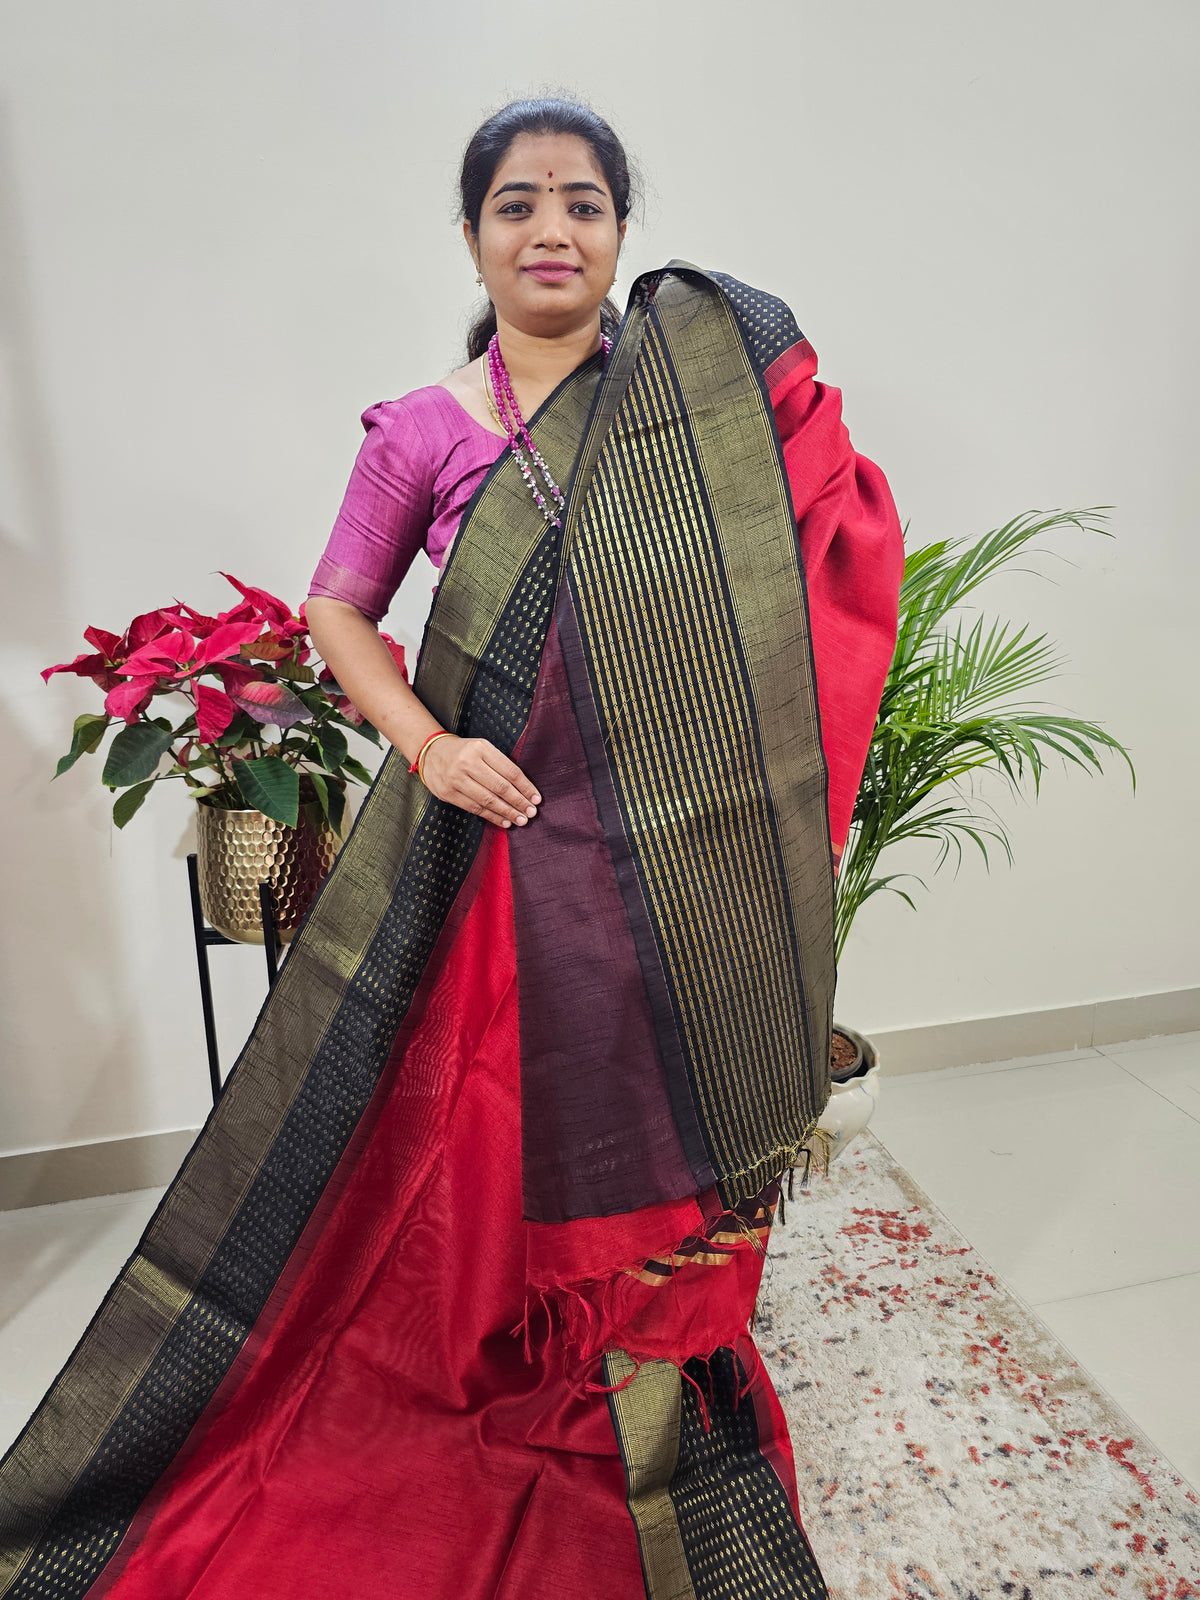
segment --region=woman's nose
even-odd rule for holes
[[[535,242],[553,246],[561,246],[569,244],[570,240],[567,219],[563,213],[554,207],[546,207],[541,209],[538,219],[538,226],[535,231]]]

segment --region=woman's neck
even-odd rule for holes
[[[501,352],[512,383],[519,397],[525,394],[536,395],[538,404],[587,358],[601,348],[601,324],[598,314],[583,326],[552,337],[532,335],[498,318],[498,329]]]

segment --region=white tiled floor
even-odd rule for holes
[[[872,1130],[993,1268],[1038,1314],[1192,1485],[1200,1484],[1200,1037],[1200,1032],[1051,1056],[886,1078]],[[0,1213],[0,1451],[8,1445],[67,1356],[154,1209],[160,1191]]]
[[[885,1078],[872,1130],[993,1268],[1051,1329],[1193,1486],[1200,1486],[1200,1077],[1200,1032],[1048,1056]]]

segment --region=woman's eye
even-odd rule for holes
[[[582,208],[586,214],[601,214],[601,208],[594,204],[589,202],[579,202],[570,209],[574,210]]]
[[[500,208],[500,215],[521,210],[528,210],[528,207],[522,202],[513,202]]]

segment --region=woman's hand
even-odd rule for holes
[[[447,735],[431,743],[422,763],[422,772],[426,786],[437,797],[503,827],[524,825],[535,815],[542,796],[516,765],[488,740]]]
[[[354,705],[408,761],[439,728],[436,720],[404,680],[372,621],[347,602],[315,595],[305,603],[313,643]],[[524,825],[535,815],[542,797],[517,766],[488,740],[447,735],[431,742],[420,767],[426,786],[438,797],[499,826]]]

